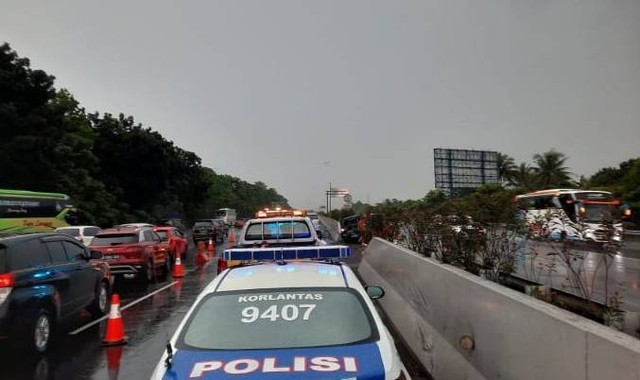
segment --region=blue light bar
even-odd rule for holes
[[[288,247],[266,248],[244,248],[228,249],[223,251],[222,260],[257,261],[273,261],[290,260],[313,259],[321,259],[344,258],[351,256],[351,248],[347,246],[321,246],[317,247]]]

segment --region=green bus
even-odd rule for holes
[[[71,203],[68,195],[57,193],[38,192],[17,190],[0,189],[0,233],[19,233],[42,232],[53,231],[55,228],[77,224],[77,218],[76,211]]]

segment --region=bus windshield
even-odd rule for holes
[[[586,222],[594,222],[613,221],[619,218],[617,207],[615,205],[603,204],[585,204],[584,207],[584,212],[582,215],[582,219]]]

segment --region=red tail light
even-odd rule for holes
[[[227,269],[228,266],[227,261],[223,260],[218,260],[218,265],[217,272],[220,273],[226,269]]]
[[[0,288],[8,288],[13,287],[15,280],[15,278],[13,274],[9,273],[7,274],[0,274]]]

